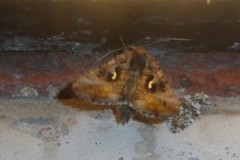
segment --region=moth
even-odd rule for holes
[[[79,76],[73,84],[72,89],[77,96],[97,105],[107,105],[116,107],[119,118],[119,123],[126,124],[133,115],[140,114],[146,117],[163,119],[164,121],[170,117],[177,117],[180,115],[182,107],[182,101],[178,97],[170,83],[159,66],[157,60],[143,47],[129,47],[122,50],[120,54],[118,54],[111,59],[102,64],[101,65],[87,71],[83,74]],[[180,126],[182,125],[177,123],[177,118],[169,120],[171,128],[175,124]]]

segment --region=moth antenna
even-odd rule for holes
[[[119,38],[124,48],[125,46],[126,48],[126,44],[125,44],[123,39],[120,34]]]
[[[191,39],[179,38],[161,38],[157,40],[148,44],[144,45],[145,46],[147,47],[150,46],[163,42],[178,41],[193,41]]]
[[[162,42],[178,41],[192,41],[191,39],[177,38],[162,38],[158,40],[145,45],[141,45],[145,47],[151,46]],[[121,36],[120,35],[120,39],[122,43],[123,47],[115,49],[116,50],[112,50],[108,52],[104,55],[96,60],[97,62],[101,60],[110,55],[111,55],[111,54],[124,49],[128,49],[133,47],[132,45],[126,46]],[[139,46],[141,46],[140,44]]]
[[[131,47],[132,46],[126,46],[126,44],[125,44],[123,39],[120,34],[119,38],[123,46],[123,47],[110,51],[95,61],[99,61],[111,54],[121,50],[123,49],[127,49]]]
[[[107,53],[95,61],[99,61],[111,54],[115,52],[119,51],[123,49],[127,49],[132,47],[133,46],[128,46],[125,44],[123,39],[121,35],[120,34],[119,38],[123,46],[123,47],[113,50]]]
[[[127,49],[131,47],[132,46],[126,46],[121,48],[120,48],[113,50],[112,50],[108,52],[104,55],[96,60],[97,61],[99,61],[108,56],[112,54],[113,53],[114,53],[123,49]]]

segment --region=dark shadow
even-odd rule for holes
[[[77,98],[77,97],[73,91],[72,90],[72,83],[70,83],[67,85],[61,90],[60,91],[57,96],[57,99],[64,99]]]
[[[77,97],[73,91],[72,90],[72,83],[70,83],[64,88],[60,91],[57,97],[58,101],[67,106],[68,106],[79,109],[79,110],[84,111],[102,111],[110,108],[115,116],[117,124],[118,123],[120,123],[120,117],[117,110],[117,106],[113,106],[99,105],[93,104],[83,99]],[[132,117],[132,119],[139,122],[144,123],[151,124],[149,125],[158,124],[160,123],[164,120],[157,118],[150,118],[142,115],[138,113],[134,113]]]

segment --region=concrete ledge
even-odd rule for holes
[[[214,107],[209,109],[209,111],[203,115],[188,128],[179,134],[173,134],[168,131],[165,123],[152,126],[136,122],[132,120],[124,126],[117,124],[113,115],[110,110],[100,111],[89,111],[85,112],[70,107],[52,99],[8,99],[0,99],[0,127],[1,131],[0,138],[0,159],[13,159],[26,160],[24,159],[38,160],[42,159],[51,160],[55,159],[60,160],[70,159],[75,160],[83,159],[84,160],[100,159],[111,160],[170,160],[197,160],[220,159],[235,160],[240,158],[239,147],[239,133],[238,129],[240,120],[239,113],[239,97],[233,98],[222,98],[216,97],[210,99]]]

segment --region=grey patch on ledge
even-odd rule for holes
[[[139,155],[133,159],[136,160],[156,160],[160,159],[160,155],[156,153],[156,146],[157,132],[157,128],[147,125],[145,125],[141,127],[137,130],[139,131],[142,138],[142,140],[136,143],[135,146],[135,152]]]
[[[89,112],[89,116],[95,119],[101,120],[105,120],[112,119],[113,118],[113,114],[111,110],[109,109],[105,109],[107,110],[99,111],[93,111]]]
[[[62,123],[57,119],[59,118],[51,117],[53,118],[35,117],[29,117],[25,118],[22,118],[18,120],[13,124],[13,128],[14,128],[24,133],[29,134],[34,137],[41,139],[45,142],[54,141],[58,139],[61,135],[67,135],[69,132],[68,126],[66,124]]]
[[[16,97],[31,98],[36,97],[40,96],[39,95],[38,91],[34,88],[27,86],[23,87],[20,91],[20,94],[16,95]]]
[[[0,41],[2,42],[0,46],[0,51],[50,51],[48,50],[55,51],[69,51],[75,53],[79,55],[84,54],[90,54],[94,48],[98,47],[102,44],[98,43],[80,43],[77,41],[70,41],[66,40],[73,35],[65,35],[63,32],[59,34],[54,35],[50,37],[44,38],[37,38],[29,36],[16,36],[17,33],[13,32],[8,32],[4,33],[0,33]]]
[[[54,85],[50,84],[47,89],[48,93],[48,96],[51,98],[56,98],[61,90],[64,88],[64,85],[60,84],[58,85]]]

